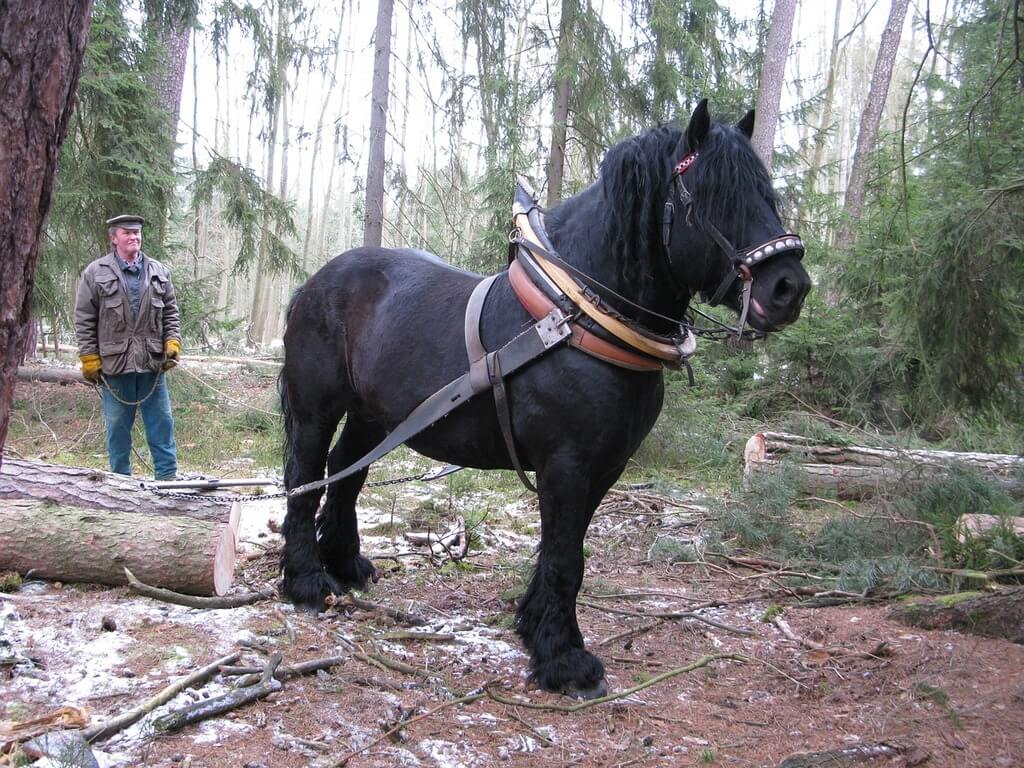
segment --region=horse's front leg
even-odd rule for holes
[[[593,513],[604,494],[619,473],[598,487],[586,479],[588,471],[581,466],[569,471],[544,473],[538,476],[542,525],[541,546],[532,579],[517,611],[516,629],[531,654],[531,677],[543,689],[585,699],[601,697],[607,692],[602,661],[586,650],[576,617],[576,598],[583,581],[584,566],[583,539]]]

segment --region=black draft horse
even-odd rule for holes
[[[288,311],[284,366],[279,383],[286,430],[285,483],[291,489],[348,466],[373,448],[422,401],[468,369],[463,327],[468,297],[482,277],[455,268],[423,252],[362,246],[334,258],[295,292]],[[714,226],[742,250],[784,234],[770,177],[751,145],[752,111],[735,126],[711,122],[703,100],[694,112],[685,131],[667,125],[629,139],[608,150],[598,182],[546,213],[546,230],[562,259],[622,296],[667,317],[680,317],[695,292],[713,293],[734,264],[708,231]],[[563,344],[514,373],[507,382],[516,452],[525,468],[536,472],[542,530],[535,571],[517,611],[516,630],[531,655],[532,678],[544,689],[589,699],[605,692],[603,663],[585,649],[574,608],[584,571],[583,539],[595,509],[653,426],[663,405],[663,375],[618,368]],[[372,563],[360,554],[355,502],[367,475],[365,470],[331,485],[318,515],[321,491],[289,498],[283,527],[282,592],[299,606],[321,607],[328,594],[365,586],[376,574]],[[473,398],[406,444],[435,460],[481,469],[512,468],[491,397]],[[810,285],[799,252],[783,254],[754,266],[749,321],[756,330],[775,331],[796,320]],[[492,287],[481,317],[481,337],[487,349],[496,349],[533,322],[512,291],[505,272]],[[694,149],[700,153],[685,179],[693,202],[677,211],[667,247],[662,243],[662,219],[675,163]],[[722,302],[740,312],[738,279]],[[652,326],[646,317],[637,317],[659,334],[679,329]],[[347,416],[339,440],[330,447],[337,425]]]

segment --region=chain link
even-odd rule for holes
[[[212,496],[201,493],[188,493],[177,491],[167,491],[150,487],[144,483],[142,487],[162,497],[186,501],[193,501],[200,500],[217,504],[228,505],[238,502],[259,501],[285,497],[289,494],[287,490],[270,493],[260,494],[223,496]],[[428,481],[432,479],[433,471],[365,483],[363,487],[382,487],[416,481]],[[281,486],[282,482],[274,481],[274,486]]]

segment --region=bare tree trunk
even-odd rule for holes
[[[828,67],[823,103],[817,132],[815,138],[813,155],[807,178],[807,194],[814,194],[818,176],[821,171],[822,162],[829,129],[831,127],[837,65],[840,45],[840,24],[842,4],[842,0],[837,0],[833,28],[833,35]]]
[[[384,207],[385,142],[386,138],[393,7],[393,0],[378,0],[378,11],[375,38],[375,51],[371,106],[369,155],[367,171],[364,240],[365,245],[380,246],[382,242]]]
[[[559,38],[557,55],[550,152],[547,173],[547,206],[551,207],[561,200],[564,174],[569,107],[573,80],[572,73],[572,61],[573,43],[578,11],[576,0],[563,0],[559,28]]]
[[[31,320],[33,281],[38,249],[50,206],[56,162],[72,113],[90,19],[91,0],[57,0],[47,3],[11,3],[0,0],[0,137],[0,255],[0,370],[0,464],[8,430],[17,366],[22,357],[26,329]]]
[[[301,263],[303,271],[308,271],[309,252],[314,222],[314,198],[316,174],[322,142],[322,138],[328,106],[332,103],[332,98],[337,81],[339,53],[346,6],[342,3],[338,22],[330,72],[330,79],[320,112],[317,124],[311,162],[308,194],[307,201],[307,215],[306,230],[304,238]],[[332,157],[330,173],[333,177],[333,170],[336,159]],[[321,213],[321,220],[326,214],[326,203]],[[335,133],[335,147],[337,142],[337,133]]]
[[[892,0],[888,21],[883,32],[867,98],[862,114],[854,157],[844,203],[844,219],[837,240],[837,247],[846,248],[853,244],[853,225],[861,218],[865,198],[869,156],[875,147],[878,128],[886,100],[908,6],[910,0]]]
[[[401,170],[402,187],[399,191],[399,204],[396,227],[400,235],[399,240],[401,244],[408,244],[414,232],[412,227],[408,228],[409,234],[405,236],[406,229],[407,204],[409,195],[409,176],[406,161],[407,157],[406,144],[408,129],[411,86],[413,27],[414,19],[413,14],[414,6],[410,3],[405,61],[404,98],[402,105],[402,121],[399,134],[399,158],[398,165]]]
[[[162,67],[154,77],[152,85],[157,95],[159,106],[167,115],[167,129],[171,140],[170,147],[172,164],[180,114],[180,103],[192,31],[190,19],[175,18],[164,21],[159,19],[152,21],[156,29],[156,41],[163,49],[161,56]]]
[[[779,107],[785,72],[785,68],[795,15],[796,0],[776,0],[772,16],[760,78],[756,108],[756,119],[752,139],[753,144],[770,172],[772,163],[774,138],[779,116]]]

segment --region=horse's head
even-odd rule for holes
[[[691,294],[700,291],[713,305],[722,303],[741,313],[745,286],[749,286],[748,323],[758,331],[775,331],[797,320],[811,281],[801,262],[804,250],[800,238],[784,230],[778,213],[777,198],[766,169],[750,142],[755,117],[751,110],[737,125],[711,124],[705,100],[700,101],[676,147],[663,215],[663,242],[673,281],[680,290]]]

